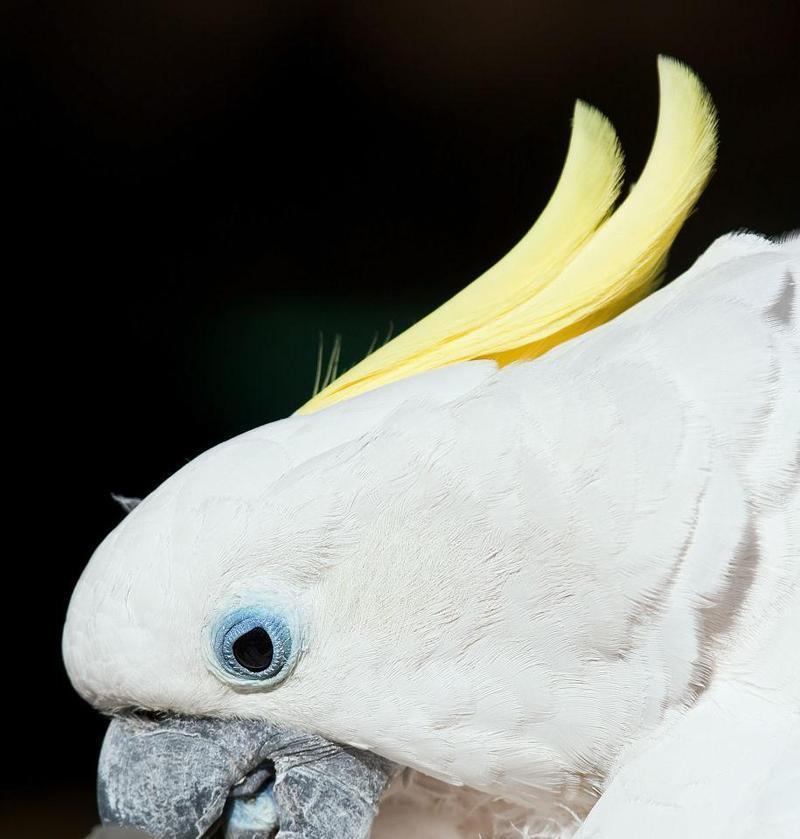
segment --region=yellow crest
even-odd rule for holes
[[[490,357],[503,365],[519,360],[532,359],[556,345],[609,320],[654,290],[660,281],[669,248],[708,180],[716,157],[716,115],[711,99],[695,75],[681,63],[663,56],[658,59],[660,98],[658,122],[652,149],[639,180],[614,212],[623,174],[622,154],[614,129],[602,114],[580,101],[576,103],[569,146],[563,170],[552,197],[532,228],[505,257],[447,302],[334,380],[298,411],[307,414],[399,379],[461,361]]]

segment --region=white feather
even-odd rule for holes
[[[77,689],[101,709],[135,705],[188,713],[255,716],[314,730],[329,738],[375,751],[449,786],[412,776],[393,789],[375,829],[380,839],[403,836],[569,836],[614,838],[689,836],[742,839],[768,823],[770,836],[797,835],[797,812],[800,607],[800,344],[797,239],[775,244],[750,235],[723,237],[684,276],[611,322],[532,361],[497,370],[491,362],[470,362],[406,380],[308,416],[294,417],[236,438],[194,460],[134,509],[94,555],[72,599],[64,641],[66,666]],[[225,610],[255,598],[291,611],[302,630],[303,653],[293,675],[271,693],[233,690],[209,663],[208,628]]]

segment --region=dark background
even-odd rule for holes
[[[42,3],[30,1],[3,5],[0,33],[3,194],[8,215],[3,225],[7,454],[6,499],[4,731],[0,836],[82,837],[93,821],[92,777],[104,723],[72,693],[60,663],[60,630],[71,589],[94,546],[122,516],[108,494],[144,495],[189,458],[227,437],[289,413],[310,395],[320,330],[328,343],[340,332],[349,363],[363,356],[375,332],[402,328],[459,289],[504,253],[532,222],[554,186],[566,147],[573,99],[580,96],[600,107],[618,127],[633,179],[647,155],[657,112],[656,54],[663,51],[689,62],[709,86],[719,110],[722,142],[717,175],[674,248],[670,274],[681,272],[718,234],[744,226],[772,235],[800,225],[798,26],[796,2],[755,3],[397,2],[145,0]]]

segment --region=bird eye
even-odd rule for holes
[[[217,660],[226,672],[240,680],[263,682],[273,682],[286,675],[292,654],[292,637],[289,627],[283,618],[271,612],[256,608],[238,609],[226,617],[216,631],[214,645]]]

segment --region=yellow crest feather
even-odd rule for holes
[[[538,356],[559,343],[607,321],[651,292],[659,282],[670,246],[703,189],[712,170],[716,151],[716,120],[713,105],[701,83],[689,69],[671,58],[659,57],[660,114],[653,146],[639,181],[611,216],[622,178],[622,155],[614,129],[600,113],[581,101],[576,104],[569,147],[562,173],[551,199],[533,227],[505,257],[450,300],[333,381],[299,410],[307,414],[393,381],[459,361],[490,357],[502,364]]]

